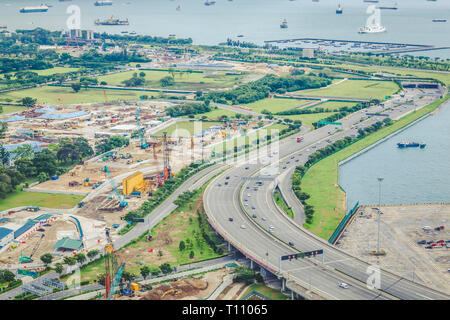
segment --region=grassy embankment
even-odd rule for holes
[[[278,290],[273,289],[261,283],[257,283],[249,286],[242,296],[243,297],[244,297],[248,294],[253,291],[255,291],[271,299],[272,300],[287,300],[290,298],[289,297],[285,295]]]
[[[308,170],[302,180],[302,190],[312,196],[306,202],[313,206],[315,211],[313,221],[311,225],[305,224],[304,226],[312,232],[321,237],[328,240],[331,235],[345,214],[345,193],[338,186],[338,163],[343,160],[360,151],[425,115],[435,110],[444,102],[449,99],[450,95],[403,117],[393,123],[395,124],[384,128],[330,156],[320,161]]]

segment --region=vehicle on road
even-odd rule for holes
[[[227,219],[231,222],[234,220],[232,219],[234,218],[230,217]]]
[[[347,283],[341,282],[339,285],[340,288],[348,289],[349,287],[349,285]]]
[[[240,229],[246,229],[246,227],[243,223],[240,227],[242,228]]]
[[[433,249],[433,246],[429,245],[424,248],[428,249]]]
[[[253,218],[257,218],[257,215],[255,214],[252,215]]]
[[[416,243],[420,245],[422,244],[426,244],[426,240],[421,240]]]
[[[264,221],[268,220],[264,217],[260,218]]]
[[[290,246],[294,246],[294,244],[291,240],[289,243]]]

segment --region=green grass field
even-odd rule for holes
[[[19,111],[22,111],[27,109],[26,107],[18,106],[3,105],[1,106],[3,111],[1,113],[0,111],[0,115],[2,115],[12,113]]]
[[[191,89],[189,90],[212,88],[227,88],[239,83],[243,75],[226,75],[224,71],[218,71],[214,73],[203,72],[205,73],[187,73],[175,72],[174,75],[175,84],[167,89]],[[104,81],[111,85],[123,85],[123,81],[131,78],[135,72],[139,73],[143,72],[147,75],[145,76],[146,82],[146,87],[152,87],[157,88],[161,87],[159,80],[167,76],[172,76],[170,72],[164,71],[141,71],[132,71],[119,73],[103,76],[98,77],[99,82]]]
[[[279,117],[286,118],[293,120],[298,120],[302,121],[302,124],[306,125],[312,130],[314,129],[312,125],[312,123],[313,123],[332,115],[336,113],[334,112],[330,112],[326,113],[319,113],[305,114],[297,115],[281,116]]]
[[[177,133],[182,136],[186,135],[186,131],[189,132],[189,135],[194,135],[192,134],[198,133],[210,127],[215,126],[222,125],[222,123],[221,122],[211,121],[203,122],[205,121],[185,121],[183,122],[179,122],[157,132],[156,135],[160,135],[164,132],[167,132],[168,135],[172,135],[175,131],[176,130],[181,130]],[[198,124],[199,122],[201,125],[200,127]]]
[[[303,225],[312,232],[321,237],[328,240],[340,222],[345,213],[345,194],[338,186],[338,163],[343,160],[371,145],[381,139],[405,126],[439,107],[449,96],[446,98],[442,99],[418,110],[400,119],[390,126],[384,128],[330,156],[322,160],[310,168],[302,179],[302,190],[312,197],[306,202],[313,206],[315,211],[312,224]]]
[[[382,99],[395,93],[399,89],[396,83],[392,82],[363,80],[347,80],[334,86],[320,89],[302,90],[294,92],[297,94],[324,96],[343,97],[377,99]]]
[[[251,103],[244,105],[250,108],[255,112],[261,113],[263,110],[267,110],[273,113],[275,113],[286,110],[294,108],[304,104],[308,101],[302,100],[289,99],[275,98],[267,98],[262,100]]]
[[[218,108],[209,112],[204,113],[195,115],[195,118],[198,119],[204,117],[202,116],[206,116],[208,120],[216,120],[220,117],[225,115],[229,118],[234,118],[237,113],[233,111]]]
[[[87,89],[82,88],[77,94],[69,87],[61,87],[46,86],[42,87],[16,91],[0,94],[0,101],[8,101],[7,98],[14,102],[26,97],[37,98],[37,103],[64,104],[90,103],[105,102],[104,92],[100,89]],[[106,90],[106,94],[108,101],[129,100],[133,100],[137,99],[144,94],[142,91]],[[145,94],[149,96],[159,97],[161,95],[156,92],[145,92]]]
[[[261,283],[257,283],[249,286],[243,294],[242,297],[244,297],[248,294],[253,291],[255,291],[271,299],[272,300],[288,300],[289,298],[288,296],[284,295],[281,291],[273,289]]]
[[[59,67],[55,67],[53,68],[41,70],[35,70],[31,69],[27,70],[23,70],[23,72],[24,72],[28,71],[37,73],[38,75],[45,76],[61,73],[67,73],[74,72],[79,70],[79,68]],[[13,75],[17,72],[10,72],[7,74]],[[13,79],[14,79],[14,77],[10,78]]]
[[[31,192],[17,191],[7,195],[7,197],[3,199],[0,199],[0,211],[7,210],[11,208],[23,206],[35,206],[59,209],[68,209],[73,207],[82,200],[85,196],[58,194],[43,193],[37,192]]]

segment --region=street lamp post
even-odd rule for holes
[[[377,179],[379,182],[379,199],[378,216],[378,234],[377,249],[377,253],[381,252],[380,251],[380,226],[381,208],[381,183],[384,179],[385,178],[378,177]]]

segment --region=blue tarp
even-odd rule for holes
[[[5,120],[1,119],[0,120],[2,122],[8,122],[21,121],[25,120],[25,118],[21,116],[14,116],[12,117],[11,117]]]
[[[59,114],[55,114],[47,113],[41,115],[40,117],[46,119],[66,119],[70,118],[79,117],[86,115],[88,115],[88,113],[84,111],[78,111],[76,112]]]
[[[42,113],[46,113],[53,112],[56,110],[53,108],[49,107],[45,107],[40,109],[35,110],[35,112]]]
[[[15,240],[17,238],[33,227],[38,223],[29,219],[21,228],[18,229],[14,232],[14,236]]]

